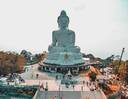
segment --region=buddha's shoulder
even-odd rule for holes
[[[57,34],[61,31],[58,30],[55,30],[51,33],[56,34]]]
[[[76,33],[72,30],[68,30],[68,32],[72,33]]]
[[[58,35],[59,31],[58,30],[54,30],[53,32],[52,30],[52,34],[55,36]]]

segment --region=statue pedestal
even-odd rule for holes
[[[83,64],[71,65],[60,65],[50,64],[46,64],[44,63],[40,65],[41,67],[41,71],[55,73],[59,72],[57,73],[67,74],[69,70],[71,73],[71,74],[76,75],[78,75],[80,71],[82,71],[86,69],[87,67],[87,66]]]

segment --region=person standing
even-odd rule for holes
[[[46,86],[45,91],[48,91],[48,82],[46,82]]]
[[[72,88],[73,86],[73,90],[74,92],[75,85],[73,83]]]
[[[54,96],[51,96],[51,99],[54,99]]]
[[[57,99],[56,95],[54,99]]]
[[[41,87],[39,88],[44,90],[44,87],[43,82],[40,86]]]
[[[38,80],[39,75],[37,72],[36,77]]]
[[[81,91],[83,91],[83,86],[81,86]]]

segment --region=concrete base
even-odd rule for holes
[[[79,65],[65,66],[56,65],[46,64],[41,64],[40,67],[41,70],[45,72],[53,72],[58,73],[56,72],[64,74],[68,73],[69,70],[71,73],[71,74],[76,75],[80,74],[79,73],[79,72],[84,71],[88,68],[90,67],[88,66],[83,64]]]

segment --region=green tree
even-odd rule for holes
[[[98,75],[94,72],[92,72],[91,71],[90,76],[91,81],[95,81],[96,79],[96,75]]]

